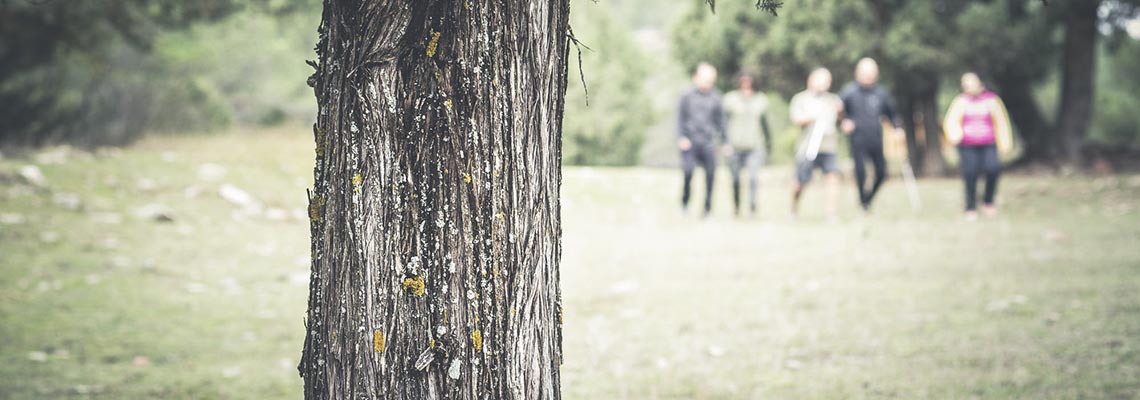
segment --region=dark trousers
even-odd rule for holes
[[[852,141],[851,146],[852,157],[854,162],[855,178],[855,183],[858,189],[859,196],[861,205],[866,209],[870,204],[879,189],[886,178],[887,173],[886,168],[886,160],[884,155],[882,142],[864,142]],[[866,160],[872,163],[874,171],[874,177],[870,188],[868,189],[866,183],[867,177],[867,173],[865,165]]]
[[[681,152],[681,161],[684,177],[683,184],[682,203],[683,207],[687,208],[689,203],[691,191],[691,182],[693,173],[698,164],[704,170],[706,177],[704,210],[707,214],[711,209],[711,199],[716,163],[716,154],[715,147],[710,145],[694,145],[689,149]]]
[[[992,205],[994,201],[1001,165],[995,145],[959,145],[960,167],[965,185],[966,205],[966,210],[971,211],[976,209],[977,194],[976,189],[978,177],[984,174],[985,182],[983,201],[985,205]]]

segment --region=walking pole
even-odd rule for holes
[[[912,207],[916,211],[921,210],[921,201],[920,199],[915,176],[909,160],[909,154],[903,158],[903,167],[902,169],[904,180],[906,184],[908,193]]]
[[[903,166],[903,180],[906,184],[906,195],[911,198],[911,209],[918,211],[922,209],[922,200],[919,196],[919,181],[914,179],[914,169],[911,168],[911,152],[910,148],[906,146],[906,140],[904,136],[901,141],[897,136],[890,140],[891,144],[889,154],[901,155]],[[889,129],[888,124],[884,121],[884,133]]]
[[[906,145],[904,140],[901,146],[902,160],[902,173],[908,194],[909,199],[913,210],[917,211],[921,209],[921,201],[915,176],[909,158],[909,149]]]
[[[805,157],[806,161],[814,161],[817,157],[819,151],[826,126],[817,121],[813,123],[811,135],[807,143],[806,142]]]

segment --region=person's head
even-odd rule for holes
[[[968,72],[961,77],[961,85],[963,92],[969,95],[974,96],[980,95],[985,90],[985,86],[977,74],[972,72]]]
[[[879,68],[875,60],[865,57],[858,61],[855,71],[855,79],[861,86],[870,87],[874,85],[877,81],[879,73]]]
[[[832,76],[829,70],[823,67],[819,67],[812,70],[807,81],[807,88],[811,91],[819,93],[826,92],[829,90],[832,82]]]
[[[707,62],[701,62],[695,69],[692,79],[697,88],[703,91],[711,90],[716,81],[717,75],[716,68]]]
[[[755,79],[753,75],[749,72],[741,72],[737,77],[737,81],[738,89],[743,92],[753,92],[755,89]]]

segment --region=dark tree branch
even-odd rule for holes
[[[756,5],[756,9],[765,11],[769,13],[774,16],[778,16],[777,12],[779,8],[783,6],[783,1],[777,0],[757,0]],[[716,0],[706,0],[706,2],[710,7],[710,11],[714,13],[716,12],[715,7]]]

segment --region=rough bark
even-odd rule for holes
[[[1032,93],[1032,83],[1014,73],[998,74],[996,78],[1002,99],[1006,106],[1013,126],[1017,128],[1024,145],[1024,149],[1021,158],[1021,162],[1047,162],[1053,159],[1054,149],[1054,131],[1045,117]]]
[[[923,75],[918,79],[906,83],[912,89],[902,96],[900,107],[905,128],[908,134],[907,140],[909,160],[916,175],[921,176],[942,176],[948,174],[949,170],[942,154],[942,134],[941,121],[937,102],[938,96],[938,85],[920,84],[915,82],[938,82],[931,75]]]
[[[1060,155],[1065,163],[1076,166],[1080,164],[1080,156],[1086,134],[1092,117],[1095,85],[1095,54],[1098,35],[1097,28],[1097,11],[1100,4],[1100,0],[1071,0],[1065,14],[1065,28],[1064,47],[1062,60],[1061,95],[1058,112],[1056,139]]]
[[[924,173],[921,169],[922,164],[923,148],[925,147],[924,138],[920,136],[917,129],[919,125],[916,115],[916,102],[913,97],[908,94],[899,98],[899,110],[902,115],[903,127],[908,135],[906,136],[908,160],[917,177]]]
[[[305,344],[299,368],[307,399],[558,399],[561,356],[561,315],[558,270],[560,255],[560,134],[566,78],[569,1],[502,0],[491,2],[463,0],[325,0],[313,84],[320,109],[314,129],[316,148],[315,185],[310,195],[312,268]]]
[[[932,92],[924,101],[920,109],[921,123],[924,127],[923,134],[925,138],[925,143],[922,172],[926,176],[947,176],[950,172],[943,155],[943,133],[937,100],[937,92]]]
[[[1057,18],[1064,28],[1061,61],[1061,88],[1060,99],[1054,118],[1046,118],[1033,95],[1034,79],[1013,66],[1008,66],[994,75],[1013,124],[1017,128],[1024,145],[1024,150],[1019,163],[1043,163],[1056,165],[1057,162],[1078,166],[1081,152],[1093,112],[1095,80],[1095,50],[1099,34],[1097,30],[1098,17],[1097,12],[1102,0],[1071,0],[1060,2],[1048,2],[1049,7],[1060,7]],[[1026,1],[1010,1],[1011,24],[1025,18],[1032,18],[1026,9]]]

